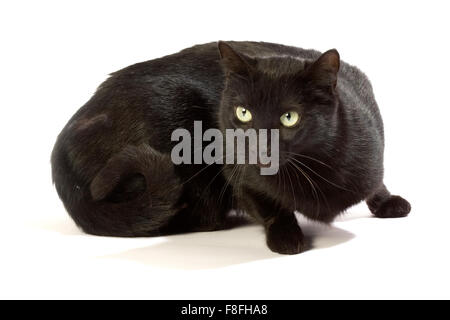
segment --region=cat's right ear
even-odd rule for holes
[[[223,66],[227,72],[233,73],[242,77],[248,77],[253,70],[256,64],[254,60],[238,53],[227,43],[223,41],[218,41],[218,47],[220,54],[221,62]]]

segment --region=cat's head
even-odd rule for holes
[[[278,56],[253,58],[237,51],[231,45],[220,41],[218,45],[222,64],[226,77],[225,87],[222,96],[219,117],[219,123],[222,130],[241,128],[245,130],[249,128],[260,129],[279,129],[279,162],[282,166],[288,157],[294,153],[301,154],[310,154],[320,152],[327,152],[327,148],[332,148],[337,134],[338,116],[337,117],[338,99],[336,90],[337,78],[340,62],[339,53],[335,50],[329,50],[313,61],[300,59],[289,56]]]

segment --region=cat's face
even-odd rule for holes
[[[285,165],[287,160],[295,154],[316,155],[332,147],[336,134],[338,121],[336,85],[339,66],[339,56],[336,50],[331,50],[325,53],[314,62],[307,62],[287,57],[277,57],[258,59],[252,59],[234,51],[228,44],[221,42],[219,47],[226,76],[226,85],[223,92],[219,116],[219,121],[221,129],[279,129],[279,166]]]

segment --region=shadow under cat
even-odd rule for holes
[[[154,267],[189,270],[214,269],[256,261],[277,258],[283,258],[283,256],[270,251],[265,244],[265,237],[263,227],[258,225],[251,224],[232,229],[212,232],[203,232],[166,236],[166,242],[146,247],[129,250],[115,254],[103,256],[100,258],[128,260]],[[299,216],[305,236],[312,239],[312,250],[328,248],[351,240],[355,236],[348,231],[329,225],[309,221]]]

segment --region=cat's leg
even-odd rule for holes
[[[95,176],[85,193],[85,197],[69,211],[79,226],[87,233],[106,236],[120,236],[127,237],[160,235],[160,230],[183,207],[179,200],[181,196],[181,185],[168,156],[160,153],[147,145],[134,146],[130,145],[109,159],[105,165]]]
[[[282,254],[297,254],[305,251],[310,248],[310,244],[307,238],[305,238],[293,212],[284,211],[279,213],[274,217],[265,223],[266,237],[266,241],[269,248],[273,251]]]
[[[376,217],[383,218],[393,218],[404,217],[408,215],[411,209],[411,206],[409,202],[403,198],[397,195],[391,195],[383,183],[380,188],[373,193],[370,197],[365,200],[370,210]]]
[[[273,251],[282,254],[297,254],[305,251],[310,248],[310,244],[307,238],[305,238],[293,212],[283,208],[281,208],[270,200],[262,196],[248,195],[243,203],[244,210],[258,221],[264,225],[266,236],[266,242],[269,248]]]
[[[230,219],[228,215],[232,207],[232,186],[226,183],[225,178],[221,175],[222,167],[218,165],[197,166],[197,167],[187,165],[185,166],[177,166],[177,171],[183,178],[183,193],[180,202],[184,204],[182,210],[174,216],[162,230],[166,234],[213,231],[226,229],[243,222],[242,219]]]

